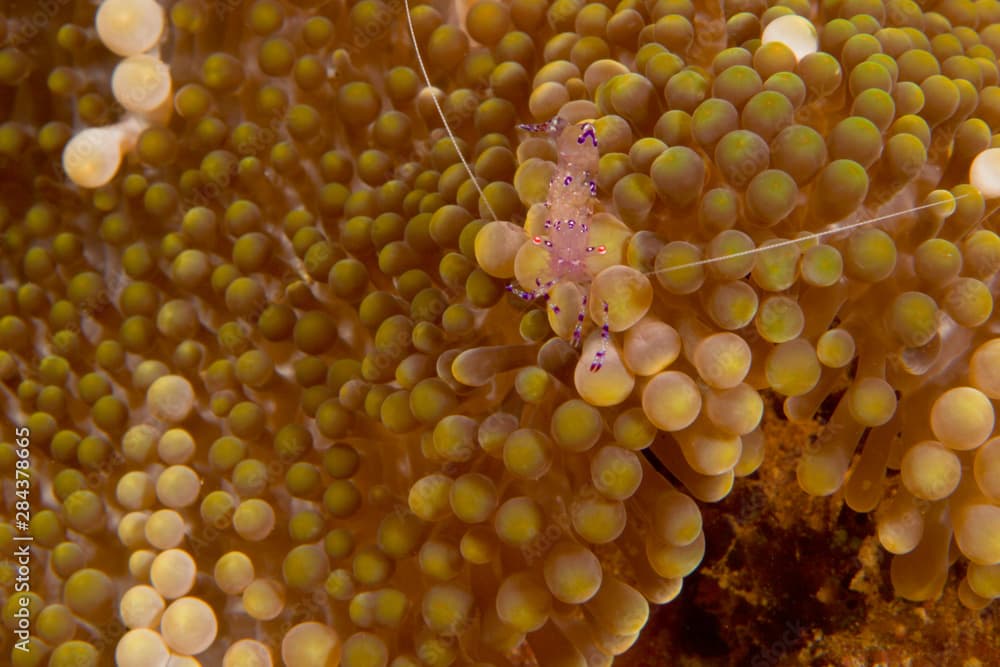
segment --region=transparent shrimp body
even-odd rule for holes
[[[597,189],[592,177],[597,172],[599,155],[593,126],[588,123],[569,125],[564,119],[556,119],[559,162],[548,191],[546,228],[548,237],[535,237],[532,241],[548,246],[550,257],[551,279],[585,283],[591,278],[585,262],[587,255],[601,250],[589,244],[589,224]]]
[[[592,124],[586,122],[573,125],[558,117],[546,123],[520,126],[528,131],[548,133],[555,136],[558,156],[558,164],[549,186],[545,204],[546,208],[545,234],[532,237],[533,243],[546,249],[549,257],[547,281],[536,280],[536,289],[529,292],[510,284],[507,289],[526,300],[541,298],[549,301],[549,291],[557,282],[566,281],[584,287],[590,283],[593,277],[586,263],[588,255],[606,253],[606,247],[590,245],[589,234],[597,188],[592,176],[597,173],[599,156],[596,133]],[[604,304],[605,320],[602,330],[602,345],[590,367],[595,373],[602,365],[608,339],[607,304]],[[572,340],[574,346],[580,343],[586,315],[587,297],[583,296]],[[559,314],[559,307],[552,304],[553,311]]]

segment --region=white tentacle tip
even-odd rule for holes
[[[986,198],[993,198],[1000,197],[1000,148],[990,148],[978,154],[970,166],[969,182]]]
[[[101,40],[108,49],[120,56],[129,56],[139,54],[152,49],[159,41],[163,33],[166,21],[164,9],[156,0],[104,0],[99,7],[95,19],[95,26]]]
[[[172,109],[172,81],[169,67],[158,58],[148,55],[137,55],[125,58],[116,67],[112,76],[112,91],[115,98],[125,109],[134,113],[150,116],[158,116]]]
[[[68,177],[79,186],[87,188],[98,188],[108,183],[115,175],[120,165],[122,156],[120,132],[113,128],[87,128],[74,136],[65,146],[62,158],[63,167]]]
[[[779,42],[784,44],[792,50],[798,60],[818,50],[818,35],[815,26],[807,18],[794,14],[788,14],[777,18],[770,22],[763,31],[761,38],[762,45],[771,42]]]
[[[64,147],[62,155],[62,165],[66,174],[76,185],[86,188],[98,188],[107,184],[116,174],[120,166],[123,155],[134,148],[137,136],[147,125],[146,120],[127,114],[118,124],[108,126],[89,128],[77,133]]]

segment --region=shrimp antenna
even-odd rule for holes
[[[788,239],[772,244],[734,253],[654,270],[645,273],[644,275],[652,275],[702,266],[721,262],[752,255],[817,239],[855,229],[918,211],[938,206],[945,202],[939,201],[918,206],[905,210],[887,214],[866,220],[792,239]],[[962,194],[953,197],[953,202],[963,198],[968,194]]]
[[[467,161],[460,148],[455,135],[439,102],[436,95],[431,94],[431,98],[447,133],[465,169],[469,175],[473,184],[489,212],[495,221],[498,219],[475,174]],[[418,45],[410,8],[409,0],[404,0],[407,22],[416,58],[421,71],[428,88],[435,88],[432,84]]]

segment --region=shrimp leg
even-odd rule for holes
[[[543,298],[550,306],[555,314],[559,314],[561,312],[559,308],[556,304],[550,302],[550,296],[549,291],[556,281],[552,280],[542,284],[540,280],[536,278],[536,289],[530,292],[523,290],[512,283],[508,284],[505,289],[520,298],[526,301],[533,301],[539,298]]]
[[[609,306],[606,301],[602,301],[603,311],[603,322],[601,332],[601,348],[596,352],[590,367],[590,372],[596,372],[601,369],[606,355],[610,337],[609,320]]]
[[[572,344],[574,348],[580,345],[582,337],[582,331],[586,315],[586,309],[588,302],[588,298],[585,294],[582,299],[581,306],[573,333]]]

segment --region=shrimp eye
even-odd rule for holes
[[[549,240],[545,240],[544,242],[546,246],[546,247],[551,248],[553,247],[553,243]]]
[[[540,236],[534,236],[532,240],[535,245],[541,245],[543,240]]]
[[[606,254],[607,250],[606,246],[602,245],[598,246],[597,245],[596,251],[600,254]]]

